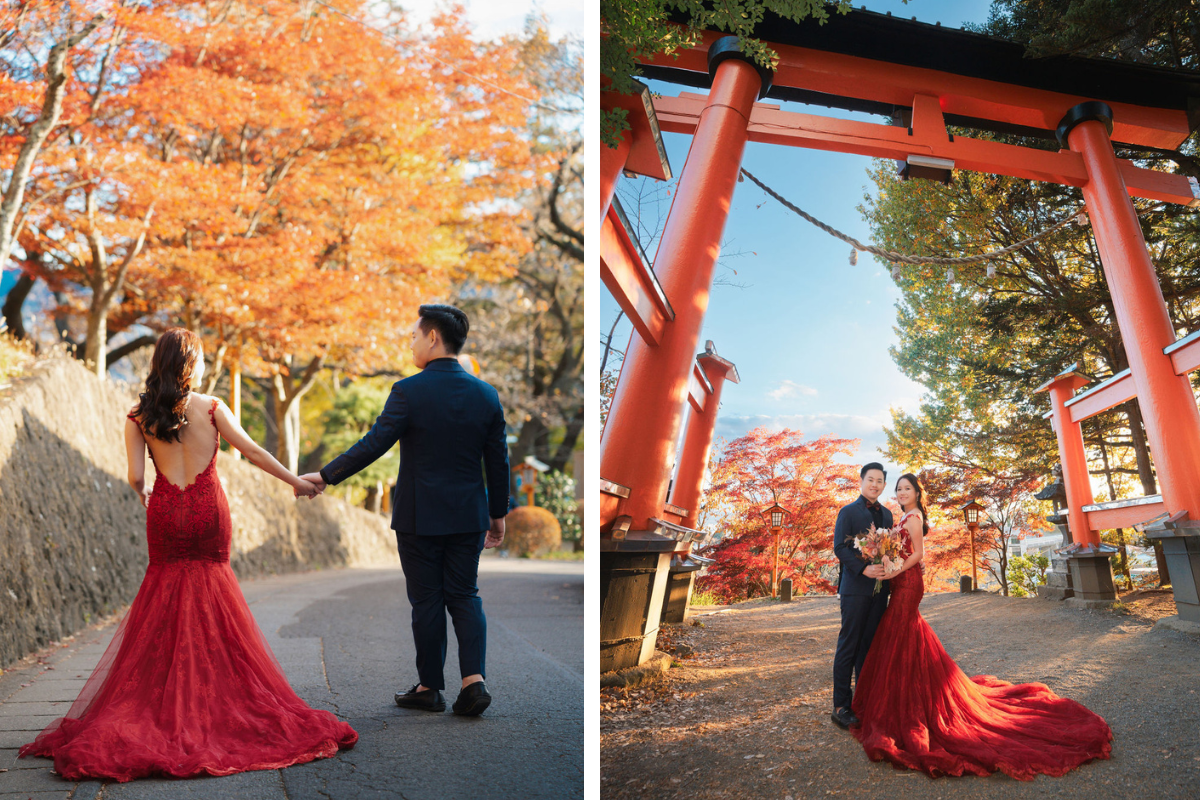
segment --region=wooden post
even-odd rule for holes
[[[969,526],[969,535],[971,544],[972,566],[972,591],[978,590],[976,547],[976,539],[978,528],[978,524],[973,524]]]
[[[779,538],[780,528],[772,528],[774,543],[774,552],[772,574],[772,598],[778,598],[778,570],[779,548]]]
[[[241,363],[240,359],[242,338],[239,333],[237,349],[230,367],[230,407],[237,423],[241,426]],[[236,460],[242,456],[236,448],[231,448],[231,453]]]

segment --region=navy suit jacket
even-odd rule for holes
[[[834,539],[834,551],[839,560],[839,574],[838,595],[873,595],[876,579],[864,577],[862,573],[868,564],[853,543],[855,537],[868,531],[875,522],[864,498],[860,495],[856,501],[842,508],[839,512],[835,526]],[[882,512],[884,526],[890,528],[894,525],[891,511],[884,505]],[[880,594],[886,596],[890,590],[889,580],[883,580]]]
[[[384,455],[399,439],[401,463],[393,501],[392,528],[400,532],[429,535],[484,532],[490,528],[492,518],[503,518],[509,510],[509,470],[504,414],[495,388],[465,371],[454,357],[431,360],[420,373],[394,383],[384,409],[369,432],[349,449],[320,470],[323,479],[332,486],[342,482]]]

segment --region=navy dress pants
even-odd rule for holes
[[[840,600],[842,623],[837,643],[834,661],[834,679],[833,702],[834,708],[850,707],[852,699],[851,681],[852,673],[856,683],[860,673],[876,629],[887,606],[888,594],[882,593],[873,595],[841,595]]]
[[[441,690],[445,688],[443,675],[447,640],[446,611],[451,615],[458,644],[461,677],[476,674],[485,675],[486,622],[477,588],[478,563],[487,532],[424,536],[399,532],[397,536],[399,553],[412,613],[412,624],[419,681],[425,688]]]

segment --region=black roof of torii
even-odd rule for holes
[[[833,12],[823,25],[811,18],[795,23],[767,10],[754,35],[766,42],[836,53],[1016,85],[1154,108],[1185,110],[1193,132],[1200,123],[1200,72],[1099,58],[1071,56],[1026,57],[1024,45],[983,34],[854,8],[845,15]],[[902,106],[775,85],[768,91],[767,98],[893,116]],[[711,83],[709,75],[674,67],[645,64],[641,68],[646,78],[706,89]],[[1054,131],[1010,125],[994,121],[946,115],[946,123],[965,127],[1054,139]],[[688,19],[682,12],[674,12],[674,19],[682,24]]]

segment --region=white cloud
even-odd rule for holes
[[[816,396],[819,392],[814,388],[798,384],[790,380],[784,380],[776,384],[776,388],[768,392],[767,396],[774,400],[781,400],[795,398],[802,396]]]
[[[841,456],[838,460],[847,463],[861,463],[873,460],[884,460],[879,450],[886,445],[886,437],[883,431],[885,420],[878,417],[831,413],[810,414],[717,416],[715,436],[729,440],[737,438],[758,427],[765,427],[773,432],[788,429],[801,431],[805,439],[814,439],[824,435],[832,435],[838,438],[859,439],[861,443],[858,450],[848,456]]]

